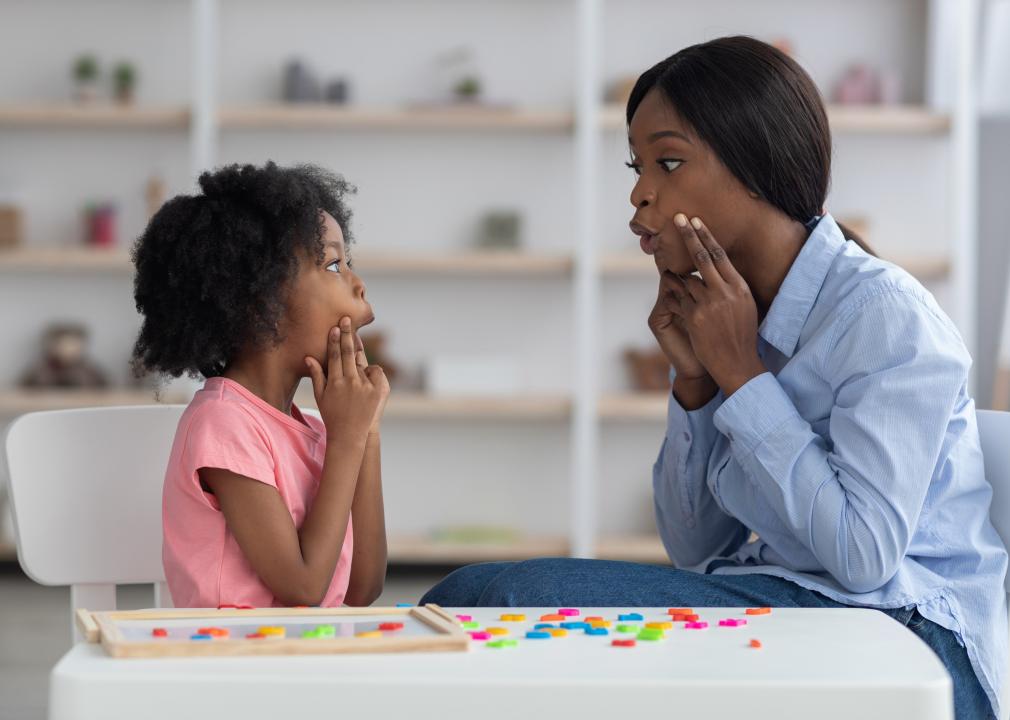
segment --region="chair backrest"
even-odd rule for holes
[[[986,477],[993,490],[993,495],[990,511],[990,519],[1005,545],[1010,549],[1010,412],[977,410],[977,418]],[[1010,594],[1010,573],[1003,584]]]
[[[83,607],[93,610],[115,609],[115,586],[128,583],[155,583],[155,605],[170,605],[164,582],[161,554],[162,539],[161,498],[164,475],[177,425],[185,405],[153,405],[38,412],[21,416],[10,425],[6,438],[6,450],[18,559],[26,574],[42,585],[71,585],[72,609]]]

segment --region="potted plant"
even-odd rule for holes
[[[91,102],[97,98],[97,84],[99,72],[98,61],[94,55],[86,54],[76,58],[73,67],[73,77],[75,85],[74,98],[80,102]]]
[[[113,70],[114,92],[115,99],[119,102],[126,104],[132,103],[134,99],[137,75],[135,67],[131,63],[123,61],[117,64]]]

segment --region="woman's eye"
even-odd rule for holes
[[[641,176],[641,165],[637,163],[629,162],[625,162],[626,167],[632,170],[636,176]]]
[[[665,170],[667,173],[671,172],[681,165],[683,161],[672,159],[664,159],[657,161]]]
[[[325,267],[326,270],[332,270],[333,272],[340,273],[340,266],[341,260],[337,259],[328,263]]]

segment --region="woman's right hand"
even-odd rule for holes
[[[328,440],[353,438],[364,442],[380,407],[388,394],[389,386],[380,367],[362,369],[357,362],[354,334],[349,317],[341,320],[340,326],[332,328],[327,340],[327,369],[325,373],[319,363],[312,357],[306,358],[317,406],[326,428]]]
[[[659,290],[656,303],[649,317],[648,324],[659,345],[676,372],[673,388],[674,395],[685,409],[692,410],[703,406],[714,396],[718,388],[708,372],[695,355],[689,336],[683,325],[683,319],[679,312],[680,306],[679,296],[685,292],[682,282],[673,273],[665,272],[660,275]]]

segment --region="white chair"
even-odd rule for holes
[[[1010,413],[984,410],[978,410],[977,418],[986,477],[993,489],[993,495],[990,511],[990,519],[1005,545],[1010,546]],[[1006,692],[1010,685],[1010,674],[1004,680],[1001,696],[1006,698]],[[1004,587],[1010,596],[1010,573],[1004,581]],[[1004,713],[1004,720],[1010,717],[1010,709]]]
[[[164,476],[176,428],[184,407],[178,404],[36,412],[21,416],[10,425],[5,440],[18,559],[27,575],[42,585],[71,587],[71,618],[74,609],[105,610],[116,609],[116,585],[154,583],[156,607],[171,607],[162,565],[161,499]]]

